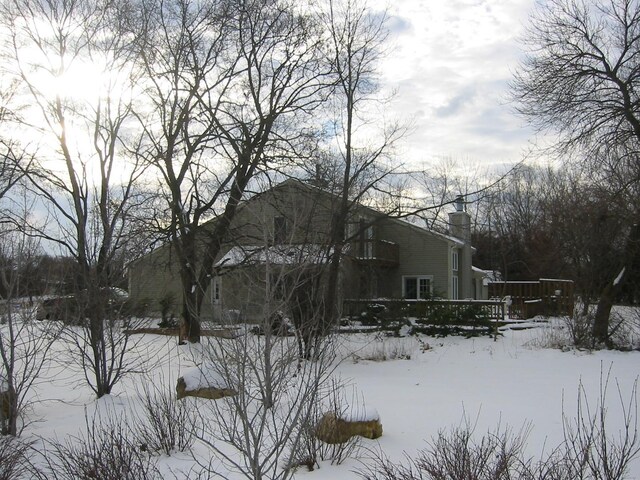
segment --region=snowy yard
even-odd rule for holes
[[[583,385],[590,406],[595,408],[599,395],[601,377],[610,372],[607,402],[607,420],[613,436],[622,425],[620,396],[628,406],[640,368],[640,352],[559,350],[543,346],[559,332],[544,322],[535,328],[518,330],[505,329],[496,341],[487,337],[465,339],[461,337],[436,338],[426,337],[386,338],[378,334],[340,335],[338,358],[342,360],[333,374],[349,385],[346,390],[355,407],[379,412],[384,432],[379,440],[362,440],[356,458],[350,458],[340,465],[321,462],[320,467],[309,473],[303,466],[296,472],[296,479],[320,480],[359,478],[355,470],[368,462],[372,452],[381,452],[395,460],[402,460],[405,453],[413,455],[440,430],[458,426],[467,421],[475,425],[475,432],[480,435],[499,426],[517,431],[529,429],[526,452],[536,457],[558,445],[563,437],[563,411],[568,418],[575,417],[579,384]],[[34,403],[28,413],[31,423],[22,436],[27,439],[40,437],[64,439],[67,435],[76,435],[94,415],[108,416],[127,415],[130,426],[136,422],[132,412],[139,408],[138,387],[145,381],[165,382],[174,390],[177,378],[193,364],[188,346],[178,346],[175,338],[146,334],[132,354],[148,357],[149,373],[126,377],[115,389],[115,394],[96,401],[91,391],[81,382],[82,374],[67,363],[53,365],[46,373],[47,380],[37,385]],[[191,478],[194,462],[190,454],[177,452],[170,456],[158,455],[154,457],[164,478]],[[204,446],[196,444],[192,453],[208,463],[210,454]],[[640,478],[640,458],[632,466],[629,478]],[[224,472],[226,478],[242,478],[236,474]]]

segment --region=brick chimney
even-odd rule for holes
[[[463,195],[458,195],[454,203],[455,211],[449,213],[449,226],[450,234],[468,243],[471,239],[471,222],[470,215],[466,212],[465,203],[465,199]]]
[[[459,298],[464,299],[469,298],[473,298],[473,281],[472,258],[471,235],[471,216],[466,212],[464,195],[458,195],[454,203],[455,211],[449,213],[449,231],[451,235],[463,241],[464,245],[459,248],[458,282],[459,294]]]

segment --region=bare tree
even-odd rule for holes
[[[505,181],[484,200],[486,230],[476,235],[476,240],[485,242],[477,260],[487,268],[499,269],[507,279],[529,280],[557,274],[549,269],[555,264],[549,262],[545,252],[549,251],[544,205],[549,175],[544,168],[521,166],[506,177]],[[558,252],[553,251],[551,258]]]
[[[19,80],[23,90],[15,99],[25,102],[16,127],[40,141],[29,146],[28,152],[35,157],[30,169],[25,171],[34,193],[46,201],[50,214],[49,222],[39,227],[38,235],[56,243],[64,253],[73,257],[76,263],[75,290],[83,320],[83,348],[80,361],[91,369],[86,378],[98,397],[109,393],[122,374],[126,343],[113,344],[106,340],[105,321],[108,315],[108,289],[116,275],[113,262],[122,246],[129,209],[134,208],[133,185],[143,170],[133,155],[128,155],[128,127],[136,97],[137,73],[123,22],[129,12],[129,3],[109,0],[78,2],[35,0],[10,0],[2,4],[1,21],[7,33],[7,42],[3,47],[5,74]]]
[[[610,151],[615,152],[619,160],[632,167],[627,173],[625,182],[617,187],[622,191],[639,181],[638,147],[640,143],[639,83],[638,52],[640,45],[640,3],[635,0],[609,0],[605,2],[566,0],[551,0],[538,6],[525,35],[528,52],[515,77],[513,88],[519,111],[542,131],[553,131],[559,134],[556,147],[562,152],[586,151],[584,158],[595,159],[590,168],[597,169],[603,167],[599,161]],[[608,321],[613,299],[624,283],[640,239],[640,227],[630,229],[624,254],[621,259],[618,272],[601,292],[594,327],[594,336],[599,342],[608,343]],[[629,223],[638,225],[637,205]]]
[[[37,239],[12,227],[4,226],[0,234],[0,281],[6,294],[2,302],[2,309],[0,321],[0,390],[2,398],[0,412],[1,433],[17,437],[28,422],[19,422],[26,408],[31,402],[29,396],[34,386],[43,379],[43,374],[50,362],[49,352],[59,333],[59,328],[54,324],[36,322],[32,305],[20,300],[16,295],[21,289],[23,266],[31,261],[38,252],[39,247]],[[13,209],[22,211],[25,216],[28,205],[20,205],[13,203]],[[26,219],[21,226],[25,227]]]
[[[629,205],[625,206],[626,200],[613,195],[606,181],[599,176],[587,178],[582,174],[566,170],[548,175],[548,194],[542,203],[546,219],[544,228],[548,230],[548,237],[554,239],[552,249],[555,261],[564,271],[566,277],[574,281],[581,298],[583,316],[588,313],[590,305],[606,285],[618,272],[617,261],[623,253],[624,242],[628,234]]]
[[[196,460],[202,469],[201,478],[227,477],[229,472],[239,473],[247,478],[291,478],[294,469],[288,459],[295,464],[299,458],[303,435],[309,430],[316,404],[319,389],[332,367],[331,342],[323,344],[326,353],[312,362],[300,361],[298,339],[291,328],[290,315],[295,303],[294,292],[299,290],[304,278],[321,270],[323,250],[319,248],[317,234],[307,225],[315,220],[311,214],[315,198],[291,197],[289,187],[285,184],[266,191],[254,201],[252,208],[242,208],[234,221],[234,241],[232,248],[216,263],[214,284],[224,292],[214,306],[227,326],[237,320],[235,339],[204,335],[198,347],[192,347],[194,370],[180,372],[186,385],[191,389],[207,386],[236,391],[233,396],[196,404],[190,403],[188,409],[197,412],[196,435],[212,451],[209,458],[199,455]],[[249,330],[240,311],[255,323]],[[315,310],[309,320],[316,323],[321,310]],[[282,215],[283,223],[273,222],[274,215]],[[300,188],[315,190],[302,184],[293,186],[295,192]]]
[[[250,331],[241,330],[235,339],[208,337],[202,339],[203,356],[195,358],[201,381],[235,391],[234,395],[216,400],[198,408],[200,416],[196,434],[216,455],[210,463],[197,461],[211,475],[226,476],[226,471],[237,472],[249,479],[290,479],[302,455],[304,436],[313,428],[321,389],[335,367],[334,343],[325,336],[315,344],[316,355],[313,361],[300,360],[300,339],[293,335],[305,328],[292,329],[292,322],[304,321],[318,325],[322,309],[307,310],[299,305],[301,291],[308,293],[310,298],[321,298],[318,292],[308,291],[320,285],[308,279],[319,275],[323,268],[324,252],[314,240],[312,232],[305,230],[308,215],[289,212],[287,228],[275,244],[270,226],[272,218],[263,216],[258,207],[251,214],[251,221],[262,235],[251,246],[236,245],[222,276],[222,282],[247,284],[253,295],[245,301],[254,305],[244,309],[255,312],[257,322]],[[278,203],[267,207],[286,204],[286,199],[279,198]],[[303,235],[309,235],[306,241],[299,240]]]
[[[166,233],[171,240],[182,283],[182,337],[193,342],[200,340],[200,313],[203,300],[210,284],[212,268],[240,203],[253,178],[266,169],[276,167],[288,158],[307,137],[306,120],[321,99],[319,94],[324,87],[319,79],[318,31],[310,17],[288,0],[250,1],[208,1],[198,3],[178,0],[163,2],[163,8],[156,9],[151,2],[144,12],[144,36],[139,44],[149,85],[145,95],[152,106],[149,115],[139,117],[146,126],[142,145],[145,159],[157,169],[170,221]],[[218,217],[206,231],[199,226],[214,214]]]
[[[382,127],[382,131],[369,130],[369,134],[361,135],[362,131],[371,126],[365,119],[378,98],[377,69],[378,63],[384,52],[384,43],[388,34],[385,12],[374,12],[357,0],[330,1],[320,14],[323,24],[329,35],[329,44],[326,51],[333,83],[332,97],[334,120],[335,142],[338,146],[331,163],[336,181],[330,188],[337,198],[332,217],[328,246],[328,264],[324,290],[322,324],[318,326],[316,335],[324,335],[334,326],[339,314],[339,276],[341,261],[346,247],[347,229],[353,207],[365,199],[372,190],[382,188],[383,180],[389,175],[391,168],[384,164],[390,153],[392,145],[403,135],[403,129],[394,124]],[[307,356],[313,352],[307,351]]]
[[[19,180],[22,176],[22,171],[28,168],[28,158],[20,147],[17,139],[3,136],[0,139],[0,199],[4,198],[9,191]],[[18,112],[13,110],[15,97],[18,86],[16,78],[9,81],[6,80],[0,84],[0,125],[6,127],[18,117]]]

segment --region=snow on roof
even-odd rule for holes
[[[489,282],[498,282],[502,280],[502,276],[500,271],[494,270],[487,270],[481,269],[477,267],[472,266],[473,272],[482,275],[483,285],[488,285]]]
[[[403,218],[398,218],[389,216],[388,219],[399,222],[403,224],[414,228],[422,233],[425,233],[445,240],[453,243],[460,246],[465,246],[465,241],[457,237],[435,231],[421,226],[411,222],[407,219]],[[380,212],[371,209],[379,214]],[[364,208],[370,208],[369,206]]]
[[[215,267],[244,265],[253,264],[296,265],[306,263],[315,264],[327,262],[327,248],[320,245],[311,244],[295,245],[255,246],[237,246],[232,248],[221,258],[216,262]]]

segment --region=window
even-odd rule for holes
[[[346,234],[345,238],[355,246],[355,256],[359,258],[370,259],[374,258],[374,229],[373,225],[370,225],[368,220],[360,216],[360,219],[356,222],[351,222],[347,223]]]
[[[431,297],[433,293],[433,289],[432,285],[433,281],[433,276],[403,276],[403,297],[406,299],[427,299]]]
[[[287,243],[288,231],[286,218],[281,216],[275,216],[274,219],[274,243]]]
[[[215,276],[212,280],[211,285],[211,303],[214,304],[218,304],[220,303],[221,291],[221,280],[219,276]]]
[[[459,298],[458,275],[454,275],[452,278],[452,299],[456,300],[457,299]]]
[[[453,249],[452,252],[452,270],[454,271],[458,271],[459,267],[459,254],[457,249]]]
[[[373,226],[369,226],[364,229],[363,250],[363,257],[367,259],[374,258],[373,245],[373,241],[374,235],[373,230]]]

